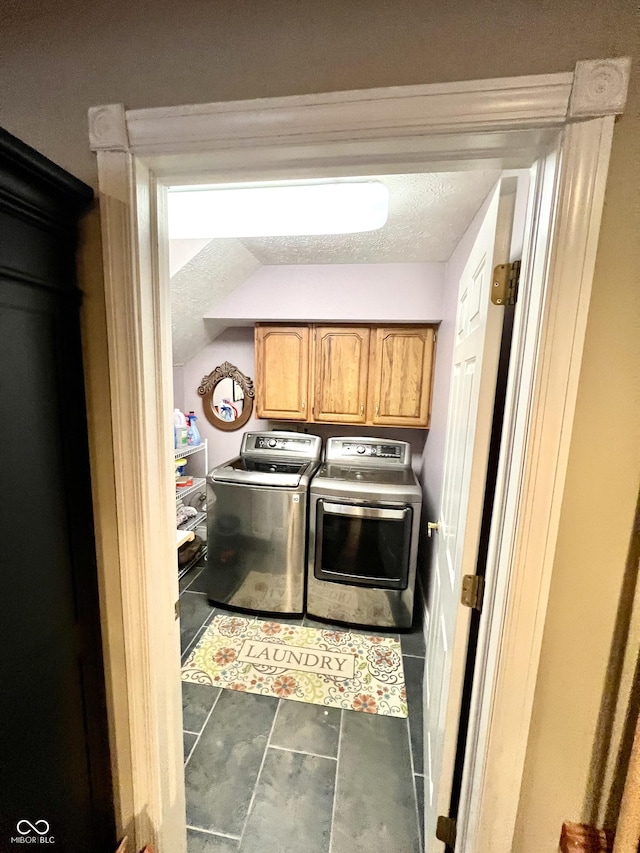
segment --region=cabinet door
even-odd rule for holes
[[[314,331],[314,372],[315,386],[314,420],[338,423],[366,423],[366,400],[370,333],[368,328],[360,327],[335,327],[316,327]]]
[[[307,401],[309,374],[309,328],[305,326],[257,326],[255,331],[256,349],[257,397],[256,403],[257,417],[280,420],[307,420]]]
[[[372,346],[368,421],[375,425],[383,425],[424,427],[429,426],[431,397],[434,342],[434,329],[427,327],[380,327],[375,330]]]

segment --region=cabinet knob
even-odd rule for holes
[[[301,405],[301,410],[304,411],[306,406],[306,400],[302,400]]]

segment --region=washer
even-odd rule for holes
[[[312,481],[310,491],[309,538],[307,581],[307,613],[317,618],[357,625],[394,628],[408,628],[412,626],[422,491],[411,465],[411,449],[407,442],[373,438],[329,438],[326,449],[326,460]]]
[[[321,452],[321,440],[318,436],[282,431],[244,433],[240,456],[213,469],[207,477],[208,546],[207,573],[207,594],[211,603],[258,613],[301,615],[304,611],[304,597],[309,483],[318,466]]]

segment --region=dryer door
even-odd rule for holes
[[[318,500],[317,505],[314,575],[321,580],[380,588],[405,589],[408,583],[412,520],[413,512],[410,507],[373,506],[360,504],[340,503],[328,500]]]

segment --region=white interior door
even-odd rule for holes
[[[440,526],[435,535],[428,595],[429,626],[424,687],[425,745],[425,851],[441,851],[444,845],[434,837],[438,815],[448,815],[469,627],[470,610],[460,604],[462,575],[475,573],[492,419],[503,310],[490,302],[494,265],[508,261],[513,218],[514,178],[499,183],[493,192],[482,224],[459,282],[449,408],[446,436],[443,487],[439,518]]]

